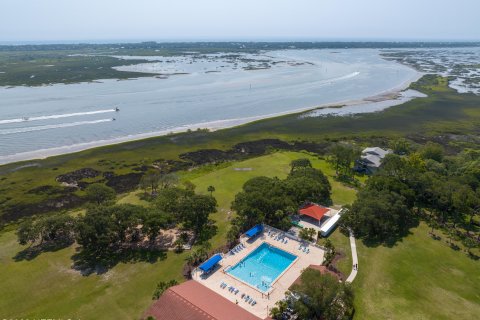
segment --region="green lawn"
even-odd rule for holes
[[[272,154],[240,162],[235,162],[226,166],[222,164],[218,170],[211,168],[212,172],[204,173],[205,169],[199,169],[201,175],[194,171],[186,173],[182,175],[182,180],[189,180],[197,186],[196,192],[207,193],[208,186],[213,185],[217,191],[213,192],[219,204],[218,213],[213,216],[219,227],[219,232],[212,242],[213,246],[218,246],[224,242],[225,234],[228,229],[228,221],[231,217],[230,210],[230,204],[234,199],[235,195],[242,187],[245,182],[251,178],[258,176],[278,177],[282,179],[286,177],[290,170],[290,162],[295,159],[302,158],[309,158],[313,166],[322,170],[328,177],[332,186],[332,199],[335,205],[341,205],[353,202],[356,192],[353,188],[348,187],[333,179],[335,172],[326,161],[305,153],[293,152],[279,152]],[[250,168],[250,171],[238,171],[234,168]]]
[[[17,262],[12,259],[22,247],[16,243],[16,237],[12,231],[0,233],[0,281],[2,289],[0,293],[0,318],[59,318],[92,319],[138,319],[149,304],[151,296],[158,281],[173,279],[182,280],[181,268],[187,253],[179,254],[169,253],[165,260],[154,263],[141,262],[130,264],[121,263],[106,273],[101,275],[83,276],[79,273],[71,269],[71,257],[75,251],[73,247],[39,255],[34,260]]]
[[[356,313],[355,319],[465,319],[477,319],[480,312],[480,262],[468,258],[464,253],[455,251],[450,248],[443,242],[434,240],[428,236],[428,228],[424,223],[417,228],[413,229],[411,234],[392,248],[383,247],[371,248],[366,247],[357,240],[357,246],[359,258],[359,272],[354,283],[356,297],[355,301]]]
[[[169,253],[165,260],[154,262],[121,263],[102,275],[83,276],[71,269],[72,262],[71,257],[75,252],[73,247],[43,254],[30,261],[15,262],[13,258],[22,248],[16,241],[14,231],[4,230],[0,235],[0,282],[2,286],[0,293],[0,316],[5,318],[64,317],[87,319],[137,319],[151,302],[151,296],[157,282],[172,279],[182,280],[181,272],[187,252],[180,254]],[[357,241],[360,263],[360,272],[354,283],[356,295],[356,319],[473,319],[480,311],[480,262],[468,259],[464,253],[454,251],[441,242],[433,240],[427,235],[428,229],[422,225],[409,236],[392,248],[368,248]],[[228,225],[230,203],[245,181],[252,177],[262,175],[283,178],[288,174],[290,161],[302,157],[309,157],[316,168],[320,168],[328,175],[333,187],[333,203],[340,205],[352,202],[355,198],[355,190],[333,180],[334,172],[326,162],[308,154],[295,152],[279,152],[244,161],[206,167],[179,174],[182,181],[191,180],[197,187],[197,192],[205,193],[209,184],[216,187],[214,195],[219,203],[219,212],[213,215],[218,227],[218,232],[212,240],[213,247],[223,244]],[[348,276],[351,269],[351,259],[348,238],[336,230],[330,236],[336,248],[345,254],[345,258],[337,262],[337,267]],[[120,197],[119,202],[143,204],[148,204],[138,199],[138,191]],[[233,168],[251,168],[251,171],[237,171]]]
[[[73,247],[42,254],[30,261],[15,262],[13,258],[23,247],[17,244],[14,232],[6,230],[0,233],[0,282],[3,290],[0,290],[0,318],[23,318],[46,317],[57,318],[66,317],[86,319],[137,319],[151,302],[151,296],[157,282],[173,279],[182,280],[181,272],[187,252],[181,254],[169,253],[165,260],[152,263],[143,262],[131,263],[120,263],[105,274],[84,276],[71,269],[72,262],[71,257],[75,252]],[[197,192],[206,193],[208,185],[214,185],[216,189],[214,195],[219,203],[219,211],[212,216],[217,221],[218,232],[212,240],[213,247],[223,245],[228,225],[228,214],[230,204],[236,194],[247,180],[253,177],[263,175],[274,177],[285,178],[288,173],[291,160],[303,157],[310,157],[315,167],[321,167],[329,177],[334,173],[325,162],[307,154],[292,152],[280,152],[244,161],[219,165],[181,173],[181,180],[191,180],[197,187]],[[353,199],[356,192],[331,179],[334,189],[334,201],[342,205],[346,199]],[[139,191],[120,196],[119,203],[149,204],[138,198]],[[235,171],[234,168],[252,168],[252,171]]]
[[[341,233],[339,229],[337,228],[329,235],[328,239],[330,239],[334,246],[336,250],[342,257],[334,263],[337,269],[344,274],[345,278],[347,278],[351,272],[352,268],[352,262],[351,249],[349,237]],[[325,240],[321,239],[319,242],[322,246]]]

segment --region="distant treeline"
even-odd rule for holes
[[[298,48],[301,49],[332,49],[355,48],[373,48],[377,49],[386,48],[430,48],[453,47],[475,47],[480,46],[480,42],[383,42],[379,41],[359,42],[345,42],[341,41],[331,42],[309,41],[311,42],[151,42],[129,43],[114,43],[92,44],[88,43],[68,44],[44,44],[0,45],[0,51],[38,51],[63,50],[67,51],[78,50],[137,50],[141,49],[150,50],[163,50],[184,51],[193,50],[202,52],[221,51],[249,51]]]

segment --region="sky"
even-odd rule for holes
[[[433,40],[480,40],[480,0],[0,0],[0,42],[47,41],[98,41],[119,40],[123,41],[228,40]]]

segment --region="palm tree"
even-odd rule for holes
[[[211,185],[210,185],[207,190],[209,193],[210,191],[211,196],[213,196],[213,192],[215,192],[215,187]]]

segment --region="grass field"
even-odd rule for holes
[[[477,319],[480,312],[480,262],[470,259],[463,253],[452,250],[444,242],[433,240],[428,234],[428,227],[422,223],[418,228],[412,229],[412,233],[392,248],[384,247],[368,248],[357,240],[357,246],[359,257],[359,272],[354,283],[356,295],[355,303],[356,311],[355,319],[466,319]]]
[[[6,230],[0,233],[0,282],[4,290],[0,290],[0,316],[5,318],[64,317],[87,319],[137,319],[151,302],[151,295],[157,282],[173,279],[182,280],[181,272],[187,252],[181,254],[169,253],[164,260],[154,262],[120,263],[103,275],[83,276],[71,269],[71,257],[75,252],[73,247],[42,254],[33,260],[16,262],[13,258],[23,247],[18,245],[13,231]],[[354,283],[356,294],[356,319],[471,319],[480,311],[479,262],[468,259],[463,253],[453,251],[444,244],[427,237],[427,227],[420,225],[413,233],[393,248],[368,248],[357,241],[360,261],[360,272]],[[244,161],[206,167],[180,173],[181,180],[194,182],[199,193],[205,193],[209,184],[216,187],[214,195],[219,201],[219,212],[213,215],[218,227],[218,232],[211,241],[214,246],[223,245],[228,225],[230,203],[245,181],[252,177],[260,175],[283,178],[288,174],[290,161],[302,157],[310,158],[315,167],[320,168],[328,175],[333,187],[333,203],[340,205],[352,202],[355,198],[355,190],[345,186],[333,179],[334,172],[325,161],[304,153],[290,152],[279,152]],[[347,275],[352,268],[348,238],[337,230],[330,236],[337,249],[346,255],[336,266]],[[120,197],[119,202],[143,204],[148,204],[138,199],[137,191]],[[237,171],[233,168],[251,168],[251,171]]]
[[[70,257],[76,252],[73,247],[60,250],[56,252],[44,253],[32,260],[16,262],[12,259],[22,247],[16,243],[16,238],[13,232],[2,232],[0,236],[0,281],[2,285],[0,292],[0,318],[14,319],[19,318],[47,318],[58,319],[62,318],[83,319],[138,319],[144,309],[148,306],[152,294],[157,282],[172,279],[182,280],[181,269],[187,252],[182,254],[168,253],[165,260],[154,263],[140,262],[132,264],[119,264],[105,274],[85,276],[71,269],[72,262]]]
[[[23,247],[17,244],[14,231],[3,231],[0,235],[0,281],[4,290],[0,290],[0,318],[20,318],[49,317],[53,318],[68,317],[86,319],[137,319],[151,302],[151,296],[156,285],[160,281],[172,279],[182,280],[181,272],[187,252],[182,254],[168,253],[166,259],[152,263],[143,262],[131,263],[121,263],[102,275],[83,276],[71,269],[72,262],[71,257],[75,252],[73,247],[59,250],[55,252],[44,253],[32,260],[16,262],[13,258]],[[253,177],[261,175],[283,178],[288,174],[290,161],[302,157],[309,157],[315,166],[320,168],[331,178],[334,173],[325,161],[303,153],[287,152],[280,152],[269,155],[217,167],[202,168],[181,174],[181,180],[191,180],[197,187],[197,192],[206,193],[208,185],[214,185],[216,189],[214,195],[219,201],[219,212],[213,215],[219,230],[211,241],[214,247],[222,245],[225,241],[229,217],[227,213],[236,193],[240,190],[244,182]],[[331,179],[334,191],[334,203],[342,204],[355,198],[355,190],[345,187]],[[120,197],[119,202],[124,203],[149,204],[137,198],[138,191]],[[251,168],[251,171],[235,171],[234,168]]]
[[[295,159],[302,158],[309,158],[315,168],[321,169],[328,177],[332,186],[332,199],[335,205],[341,205],[353,202],[356,192],[354,189],[347,187],[333,179],[335,172],[325,160],[321,160],[316,157],[304,153],[292,152],[278,152],[273,154],[252,159],[240,162],[235,162],[228,166],[202,175],[198,177],[195,171],[182,175],[182,180],[189,180],[197,186],[196,192],[207,193],[208,186],[213,185],[216,190],[214,194],[218,201],[219,205],[218,212],[214,217],[219,228],[219,232],[213,240],[213,246],[219,245],[225,240],[225,234],[220,231],[227,232],[228,220],[232,217],[228,213],[230,210],[230,205],[233,200],[235,195],[242,187],[245,182],[251,178],[262,175],[272,177],[285,178],[288,174],[290,170],[290,162]],[[236,171],[235,168],[250,168],[252,171]]]
[[[335,261],[334,264],[337,269],[344,274],[345,278],[347,278],[351,272],[352,268],[352,262],[351,249],[350,244],[349,237],[345,235],[340,232],[339,228],[337,228],[329,235],[328,239],[330,239],[335,248],[337,253],[340,254],[341,258]],[[319,242],[323,246],[325,239],[320,239]]]

